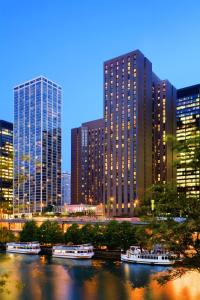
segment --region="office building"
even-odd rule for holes
[[[67,172],[63,172],[62,175],[62,206],[64,206],[66,204],[70,204],[71,202],[71,175]]]
[[[152,150],[152,178],[153,184],[166,183],[175,184],[176,174],[174,151],[172,151],[173,145],[173,137],[175,136],[176,128],[176,89],[171,85],[169,81],[165,80],[162,81],[154,78],[153,79],[153,86],[152,93],[153,91],[152,120],[153,139]]]
[[[14,88],[14,213],[36,213],[41,212],[49,206],[54,206],[58,209],[61,205],[61,87],[55,83],[43,77],[39,77],[19,85]]]
[[[1,120],[0,121],[0,197],[1,207],[5,213],[12,213],[13,195],[13,124],[9,122]]]
[[[200,147],[199,141],[200,137],[200,84],[192,86],[186,87],[178,90],[177,95],[177,130],[176,134],[178,142],[186,142],[191,139],[193,139],[193,144],[190,143],[190,150],[192,155],[196,147]],[[177,155],[178,164],[177,167],[177,185],[178,189],[181,193],[185,193],[187,197],[194,197],[200,198],[200,166],[196,165],[195,169],[188,166],[188,162],[190,158],[187,153],[179,152]]]
[[[126,54],[104,62],[104,112],[105,130],[104,153],[104,201],[107,213],[114,215],[133,215],[135,209],[148,195],[148,190],[152,183],[173,181],[174,172],[172,162],[173,156],[171,147],[165,145],[165,139],[168,133],[175,134],[175,104],[176,94],[175,90],[168,81],[162,81],[153,73],[151,62],[138,50]]]
[[[72,141],[72,147],[71,151],[72,155],[71,164],[71,198],[72,204],[79,204],[81,203],[94,205],[103,202],[103,155],[104,133],[104,124],[103,119],[99,119],[91,122],[83,123],[81,127],[72,129],[71,135]]]

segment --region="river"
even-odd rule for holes
[[[0,274],[8,274],[6,289],[0,296],[0,300],[133,300],[196,300],[200,299],[200,273],[196,272],[188,272],[180,278],[169,282],[161,287],[155,279],[155,274],[166,271],[166,267],[154,266],[136,265],[112,261],[96,260],[83,261],[54,258],[46,256],[30,256],[18,254],[10,254],[0,253]]]

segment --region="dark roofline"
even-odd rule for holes
[[[182,88],[181,89],[177,89],[177,96],[178,98],[190,96],[191,95],[200,93],[200,84],[195,84],[197,85],[194,85]]]
[[[10,130],[13,130],[13,123],[3,120],[0,120],[0,127],[2,128],[6,128]]]

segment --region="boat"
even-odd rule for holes
[[[53,257],[62,258],[81,259],[91,259],[94,255],[93,246],[90,244],[85,244],[81,245],[58,245],[53,247],[52,250],[52,255]]]
[[[6,244],[6,252],[11,253],[31,254],[38,254],[41,250],[39,242],[11,242]]]
[[[125,254],[121,253],[121,261],[126,262],[142,264],[159,265],[173,265],[177,259],[176,255],[170,252],[163,250],[163,248],[158,245],[156,245],[152,251],[144,250],[137,246],[131,246],[129,250],[127,250]]]

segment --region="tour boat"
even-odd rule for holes
[[[37,254],[41,251],[40,244],[37,242],[11,242],[6,244],[6,251],[9,253],[13,253],[30,254]]]
[[[172,253],[164,251],[160,246],[155,246],[153,250],[151,251],[144,250],[137,246],[131,246],[129,250],[127,250],[125,254],[121,254],[121,261],[133,263],[143,264],[158,265],[171,265],[175,263],[177,257]]]
[[[69,245],[71,246],[65,245],[58,245],[53,247],[52,252],[52,256],[55,257],[62,258],[81,259],[91,259],[94,255],[93,246],[89,244],[84,244],[82,245]]]

